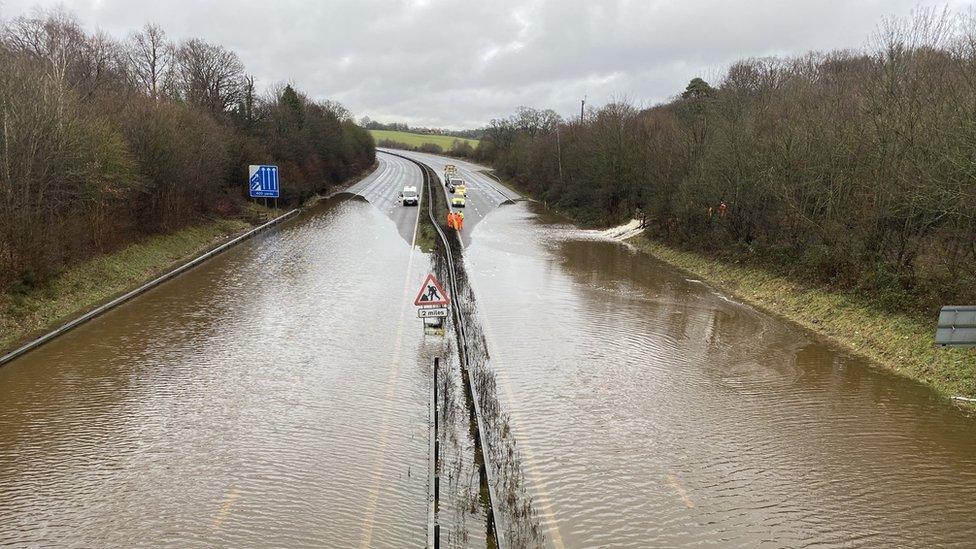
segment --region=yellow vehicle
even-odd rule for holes
[[[452,198],[451,205],[455,207],[462,207],[460,208],[466,207],[466,199],[464,195],[459,194],[455,194]]]
[[[452,176],[456,176],[458,172],[456,166],[452,164],[446,164],[444,167],[444,177],[445,181],[450,179]]]
[[[455,185],[454,193],[465,197],[466,197],[466,185],[462,183],[463,184]]]

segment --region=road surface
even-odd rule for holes
[[[441,186],[447,196],[450,204],[450,196],[443,184],[443,173],[445,164],[453,164],[458,167],[459,176],[467,183],[467,193],[466,208],[455,208],[464,213],[464,228],[461,235],[462,243],[466,246],[471,243],[471,236],[479,222],[501,205],[520,199],[520,196],[483,173],[487,168],[466,161],[430,154],[388,149],[379,149],[418,160],[432,167],[440,178]]]
[[[401,237],[408,243],[412,242],[418,215],[420,208],[416,206],[404,206],[398,197],[405,186],[415,186],[420,196],[424,194],[422,175],[419,168],[413,163],[403,158],[386,154],[377,154],[378,167],[373,173],[345,191],[362,197],[394,222]]]
[[[403,241],[402,228],[368,203],[342,196],[325,200],[296,219],[260,235],[0,368],[0,546],[129,547],[135,545],[181,547],[422,547],[425,539],[428,443],[427,419],[430,357],[411,302],[429,267],[427,257]],[[412,172],[405,168],[394,183],[390,165],[390,190]]]
[[[396,206],[403,184],[419,184],[420,174],[410,162],[380,153],[378,172],[350,189],[364,201],[340,195],[0,368],[0,546],[357,547],[420,547],[425,539],[429,431],[427,421],[431,352],[443,352],[443,341],[423,337],[411,302],[431,264],[411,243],[419,208]],[[408,152],[441,172],[445,163],[457,164],[469,185],[465,258],[504,408],[530,495],[547,544],[557,547],[712,545],[726,547],[971,546],[976,536],[976,421],[919,384],[879,371],[815,336],[718,293],[685,274],[597,235],[555,222],[534,202],[505,204],[513,195],[467,162]],[[484,526],[474,515],[454,514],[442,498],[452,546],[478,546]],[[443,484],[478,478],[468,463],[451,460]],[[452,418],[464,428],[468,415],[461,409]],[[455,443],[473,456],[470,440]],[[476,490],[463,502],[478,502]]]

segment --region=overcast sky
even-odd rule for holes
[[[38,7],[63,6],[89,28],[122,37],[149,21],[161,25],[173,39],[198,37],[233,49],[263,86],[287,80],[315,98],[339,100],[358,117],[453,128],[476,127],[513,112],[519,105],[552,108],[563,114],[578,112],[579,101],[585,94],[592,105],[623,97],[648,106],[678,93],[694,75],[717,81],[726,66],[739,58],[863,47],[883,16],[908,16],[914,8],[947,5],[954,9],[968,9],[969,1],[889,0],[474,0],[304,0],[251,1],[247,0],[0,0],[0,13],[6,20]]]

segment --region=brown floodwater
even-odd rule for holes
[[[429,356],[411,300],[429,266],[429,258],[403,241],[393,221],[361,199],[330,200],[285,226],[259,236],[0,369],[0,545],[116,547],[155,546],[419,547],[425,543],[427,493]]]
[[[413,292],[430,268],[429,258],[403,240],[396,222],[360,199],[333,199],[274,231],[265,233],[0,369],[0,546],[158,546],[419,547],[425,543],[430,359],[435,352],[453,364],[450,338],[424,338],[412,308]],[[920,385],[871,368],[804,331],[729,299],[652,258],[550,218],[531,203],[502,206],[476,226],[466,256],[495,372],[528,484],[549,545],[566,547],[731,546],[973,546],[976,526],[976,422]],[[449,546],[484,545],[465,411],[457,404],[445,430],[445,462],[441,516]],[[459,376],[450,380],[452,402],[462,402]]]
[[[919,384],[873,369],[806,332],[724,296],[668,266],[619,244],[550,219],[531,203],[501,207],[477,226],[466,256],[501,393],[520,450],[527,481],[550,545],[572,547],[634,547],[708,545],[723,547],[974,546],[976,536],[976,422]]]

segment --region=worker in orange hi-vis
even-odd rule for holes
[[[463,229],[464,214],[458,211],[457,216],[457,230],[460,231]]]
[[[455,228],[454,215],[454,213],[449,211],[447,215],[447,224],[448,228]]]

